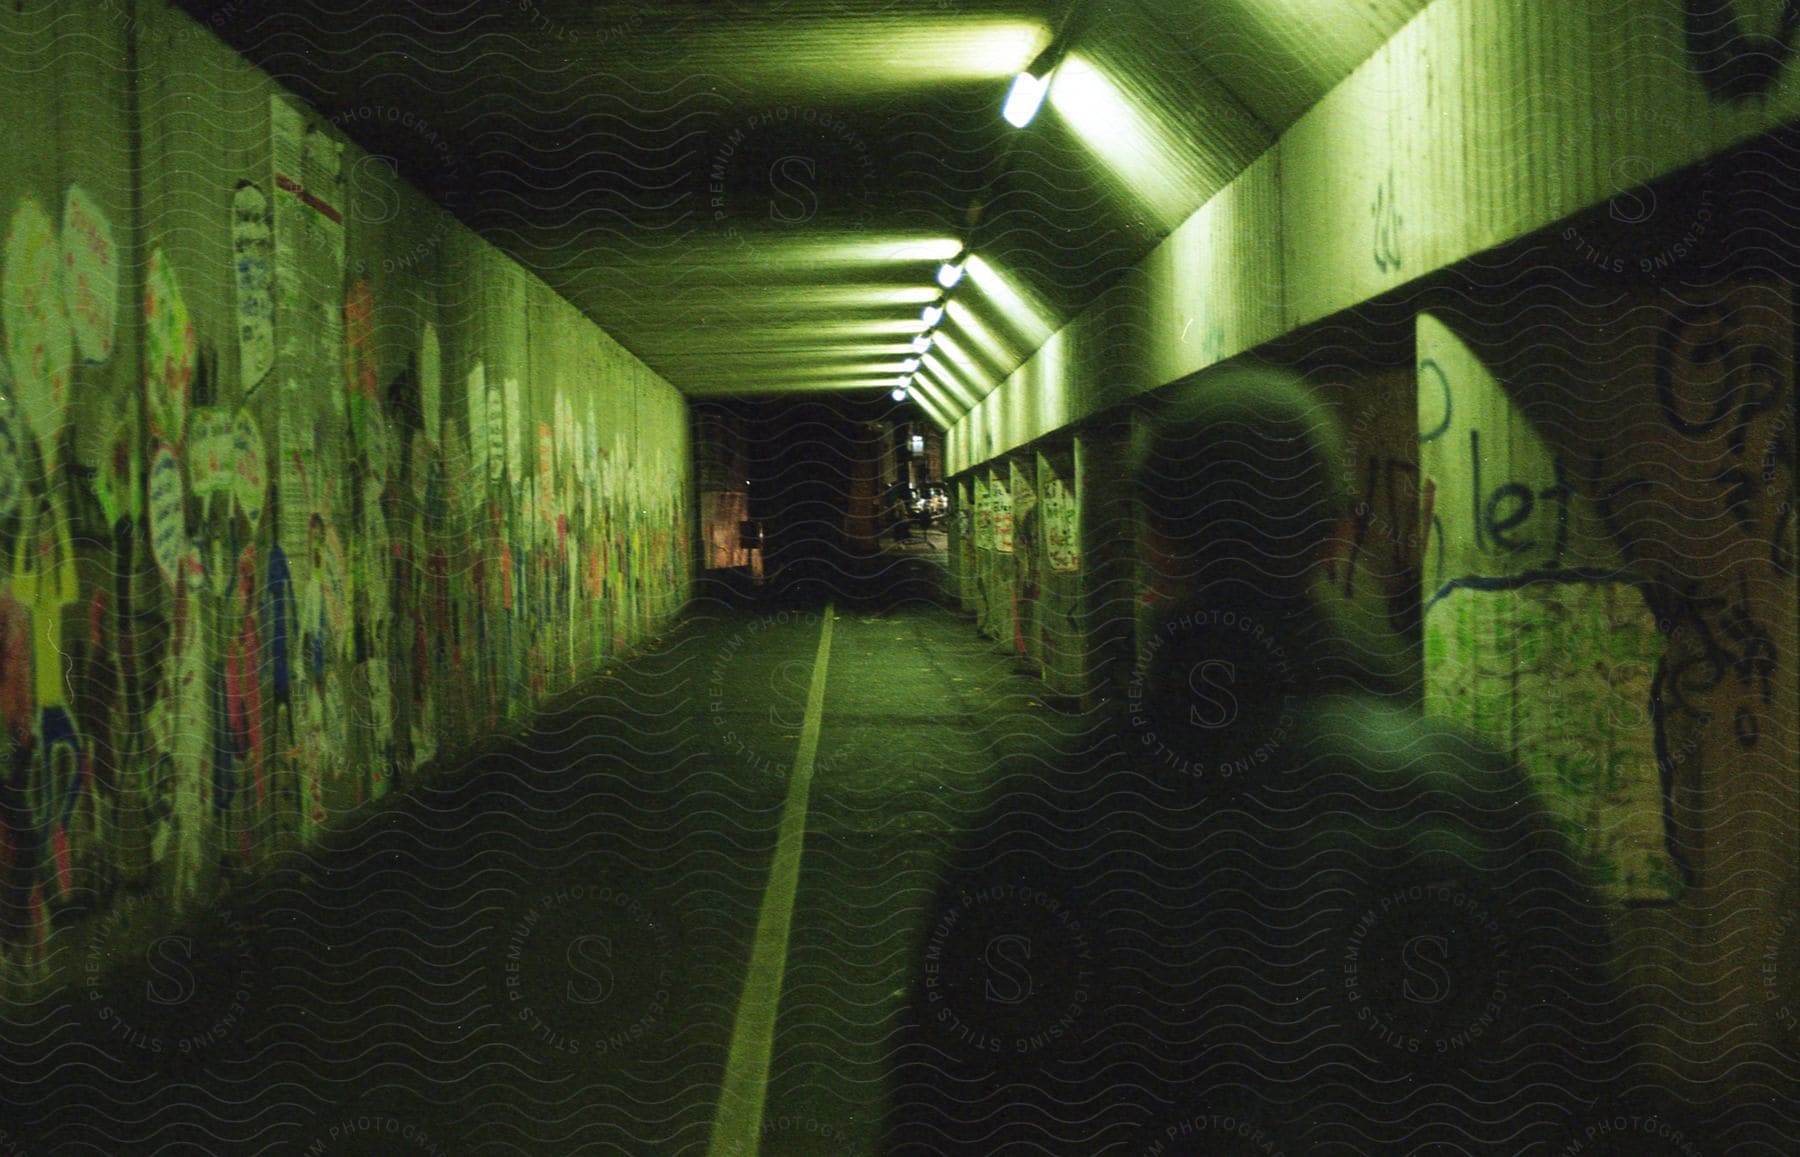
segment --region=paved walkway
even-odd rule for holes
[[[377,812],[218,913],[207,943],[165,939],[119,981],[101,938],[87,983],[45,999],[6,1032],[0,1152],[59,1153],[406,1153],[849,1154],[873,1152],[904,989],[918,969],[928,903],[943,862],[1006,766],[1041,761],[1056,731],[1032,681],[970,631],[965,619],[914,598],[884,604],[754,611],[701,607],[654,649],[560,702],[531,732]]]

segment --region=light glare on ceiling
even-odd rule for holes
[[[1079,53],[1070,53],[1058,67],[1056,84],[1048,96],[1063,123],[1111,170],[1120,188],[1136,196],[1165,230],[1171,230],[1191,213],[1193,191],[1185,186],[1179,166],[1169,165],[1168,158],[1181,155],[1182,144],[1153,109],[1145,109],[1099,66]]]

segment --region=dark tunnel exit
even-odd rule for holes
[[[882,395],[703,402],[694,408],[695,452],[703,516],[701,541],[719,545],[707,562],[706,576],[718,591],[772,605],[821,605],[831,597],[883,606],[902,596],[942,603],[951,599],[945,572],[949,501],[942,479],[943,436],[920,409]]]

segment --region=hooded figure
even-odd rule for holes
[[[1618,1110],[1606,1082],[1623,1068],[1628,1045],[1601,908],[1521,769],[1448,726],[1420,718],[1399,678],[1399,645],[1340,616],[1317,583],[1347,504],[1337,426],[1297,379],[1273,368],[1231,366],[1178,386],[1148,413],[1132,464],[1149,611],[1110,743],[1005,786],[953,862],[923,929],[919,968],[899,1040],[884,1152],[1210,1153],[1524,1152],[1570,1140],[1581,1121]]]

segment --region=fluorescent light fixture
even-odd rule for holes
[[[1005,101],[1002,114],[1007,122],[1017,128],[1024,128],[1033,120],[1041,105],[1048,87],[1048,76],[1033,76],[1030,72],[1022,71],[1014,79]]]
[[[1050,85],[1052,72],[1060,61],[1063,53],[1062,47],[1053,44],[1046,48],[1029,64],[1015,76],[1003,106],[1002,115],[1007,122],[1017,128],[1024,128],[1032,121],[1042,104]]]
[[[940,266],[937,272],[937,282],[946,289],[952,288],[958,284],[963,275],[964,267],[962,261],[953,258]]]
[[[896,402],[903,402],[907,400],[908,396],[908,391],[903,387],[896,387],[891,394],[892,399]]]
[[[920,319],[925,328],[929,328],[937,325],[944,315],[944,306],[941,302],[926,305],[921,312]]]
[[[935,335],[929,331],[916,336],[912,341],[911,348],[915,353],[922,354],[931,349]]]
[[[910,357],[901,362],[901,368],[903,372],[910,373],[919,369],[920,362],[917,357]]]

